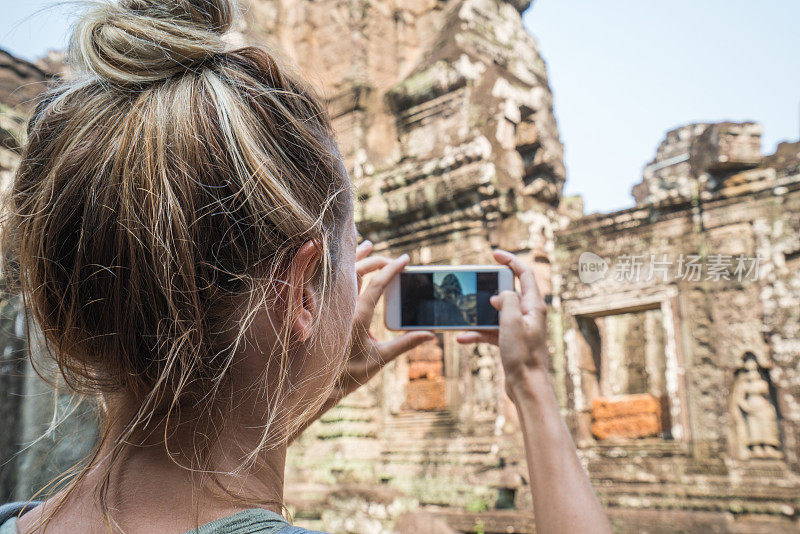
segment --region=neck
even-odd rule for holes
[[[170,439],[169,453],[163,442],[164,430],[151,434],[162,437],[160,441],[154,438],[137,445],[127,445],[109,471],[106,503],[112,519],[127,532],[183,532],[245,509],[264,508],[282,515],[284,473],[286,453],[286,445],[260,452],[253,462],[242,465],[247,453],[258,446],[261,430],[239,432],[223,431],[219,440],[209,455],[206,470],[211,476],[185,469],[192,463],[186,451],[193,451],[191,439]],[[101,447],[93,467],[68,496],[63,490],[47,501],[46,505],[23,517],[20,526],[27,528],[33,525],[38,516],[55,510],[51,503],[60,506],[52,518],[52,525],[66,527],[63,531],[104,532],[104,519],[95,498],[95,489],[102,484],[112,449],[110,443]]]
[[[152,481],[148,485],[162,489],[157,493],[182,494],[193,496],[193,500],[185,509],[234,511],[256,507],[265,508],[282,513],[286,445],[269,449],[252,456],[251,452],[258,448],[263,430],[253,421],[238,417],[232,417],[218,428],[213,425],[201,428],[191,425],[172,432],[166,444],[163,437],[169,434],[159,429],[138,445],[127,445],[118,467],[113,468],[120,488],[125,488],[124,492],[120,491],[121,500],[129,499],[129,488],[144,485],[144,481]],[[202,451],[205,444],[199,437],[211,437],[210,448],[204,456],[198,457],[197,450]]]

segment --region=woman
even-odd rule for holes
[[[4,235],[14,279],[69,387],[98,400],[102,428],[98,447],[72,480],[42,503],[16,507],[0,533],[69,532],[181,533],[198,528],[204,533],[295,532],[283,518],[283,475],[287,444],[310,422],[400,354],[432,338],[431,332],[410,332],[390,341],[377,341],[367,332],[376,304],[388,282],[409,260],[370,256],[370,243],[358,245],[353,216],[353,191],[323,106],[315,95],[261,47],[229,48],[221,37],[231,26],[235,9],[231,0],[123,0],[93,8],[76,25],[68,54],[74,78],[53,89],[39,104],[29,126],[29,138],[10,193]],[[512,255],[498,250],[494,258],[515,270],[522,294],[506,291],[491,301],[503,314],[499,333],[462,333],[460,343],[490,342],[500,345],[509,395],[516,402],[524,430],[537,525],[541,532],[609,532],[608,523],[577,458],[548,382],[545,361],[545,308],[530,270]],[[360,291],[360,278],[373,272],[369,284]]]

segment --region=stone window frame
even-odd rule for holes
[[[682,339],[682,327],[678,299],[678,289],[674,287],[655,288],[643,295],[639,292],[598,295],[564,303],[564,312],[567,322],[566,351],[566,371],[572,387],[573,408],[579,418],[590,409],[585,386],[582,382],[579,361],[580,356],[576,342],[570,342],[571,337],[581,335],[578,329],[579,318],[592,318],[657,309],[661,309],[664,331],[666,366],[665,387],[667,392],[671,425],[671,440],[658,440],[667,448],[672,449],[676,446],[682,450],[688,445],[691,440],[685,377],[686,361]],[[609,446],[597,440],[582,425],[578,424],[578,441],[586,446],[605,447]],[[632,447],[637,446],[636,439],[628,443]],[[613,443],[614,447],[629,445],[624,443]]]

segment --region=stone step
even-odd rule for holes
[[[404,439],[416,439],[436,437],[450,437],[457,434],[457,426],[455,420],[448,412],[439,411],[435,412],[403,412],[392,418],[387,422],[384,432],[388,435],[395,436],[400,436]]]
[[[631,509],[701,511],[723,511],[738,514],[743,513],[793,517],[797,514],[799,508],[797,503],[785,502],[761,502],[744,499],[716,499],[688,498],[682,497],[673,499],[624,495],[610,497],[598,491],[598,497],[605,506],[610,506]]]
[[[612,480],[597,481],[593,479],[593,484],[597,492],[606,495],[630,495],[683,498],[715,498],[732,499],[793,501],[800,504],[800,486],[790,487],[779,487],[755,483],[751,485],[732,486],[728,484],[698,484],[688,480],[672,483],[632,483],[628,481]]]
[[[437,511],[432,514],[443,520],[452,528],[459,532],[482,532],[486,534],[503,534],[511,532],[517,534],[535,534],[535,526],[532,513],[525,513],[514,511],[485,511],[477,512],[459,511]]]
[[[314,428],[314,436],[320,439],[328,439],[344,437],[358,437],[373,438],[377,437],[377,426],[372,422],[367,422],[348,420],[333,421],[322,424]]]

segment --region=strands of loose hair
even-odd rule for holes
[[[219,481],[220,474],[235,478],[260,465],[260,453],[286,443],[323,405],[344,365],[342,358],[326,357],[318,374],[299,384],[286,379],[296,345],[291,334],[291,320],[299,304],[285,281],[292,256],[310,239],[320,255],[313,277],[325,308],[336,280],[340,238],[353,201],[353,189],[341,161],[328,116],[317,95],[264,47],[228,48],[222,38],[234,20],[236,8],[233,0],[121,0],[97,3],[76,24],[69,47],[70,78],[59,81],[41,97],[29,124],[21,161],[3,204],[3,276],[19,291],[30,324],[41,332],[43,353],[57,365],[60,386],[94,403],[100,416],[99,437],[92,454],[41,491],[67,485],[61,500],[47,509],[35,528],[44,528],[81,481],[97,468],[102,476],[93,491],[108,532],[122,531],[109,510],[108,495],[113,467],[124,461],[127,448],[162,427],[161,441],[170,460],[191,472],[200,488],[208,482],[236,502],[263,505],[283,504],[236,494]],[[215,442],[226,421],[221,407],[237,403],[230,372],[256,318],[267,309],[285,310],[274,348],[258,381],[261,396],[269,402],[256,447],[242,453],[239,468],[220,473],[209,468]],[[325,389],[305,407],[288,407],[280,402],[325,374]],[[191,454],[170,448],[170,436],[178,428],[192,429]],[[323,345],[320,313],[314,317],[312,342]],[[131,413],[120,411],[121,398],[134,407]]]

